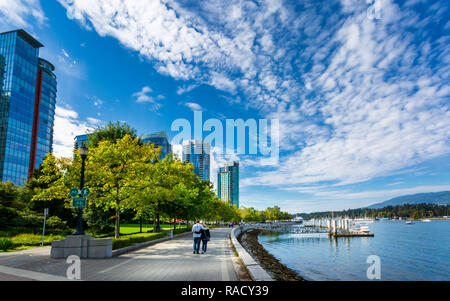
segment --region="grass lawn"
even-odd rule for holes
[[[138,224],[121,224],[120,229],[120,233],[123,234],[138,233],[140,230],[140,225]],[[142,227],[142,231],[145,232],[150,231],[148,230],[153,230],[153,224],[143,224]],[[167,224],[161,224],[161,229],[165,230],[169,230],[173,229],[173,225]],[[186,229],[186,224],[181,224],[179,227],[177,224],[177,229],[182,228]]]
[[[2,246],[0,246],[0,252],[11,251],[24,250],[34,248],[41,247],[42,239],[42,235],[36,234],[29,234],[23,233],[25,234],[19,234],[8,238],[12,244],[12,248],[8,248],[8,250],[4,250]],[[52,240],[58,240],[63,239],[66,235],[46,235],[44,239],[44,246],[51,245]]]
[[[23,233],[13,235],[1,232],[0,234],[0,238],[8,238],[13,246],[8,248],[7,252],[13,251],[22,250],[40,247],[42,238],[41,234]],[[143,224],[142,227],[143,234],[137,234],[137,237],[132,236],[128,237],[122,237],[117,241],[114,239],[114,244],[116,248],[122,247],[132,243],[141,242],[159,238],[165,235],[164,233],[156,234],[158,233],[145,233],[148,231],[153,229],[153,224]],[[122,224],[120,228],[120,234],[126,234],[139,233],[140,229],[139,224]],[[44,245],[49,246],[53,240],[57,240],[64,239],[68,234],[64,233],[59,235],[45,235]],[[161,228],[164,230],[169,230],[173,229],[173,225],[167,224],[161,224]],[[103,238],[113,238],[113,237],[106,235],[94,235],[87,233],[92,236]],[[186,225],[181,223],[179,227],[177,224],[177,229],[186,229]],[[0,253],[5,252],[0,244]],[[146,237],[141,237],[143,235]]]

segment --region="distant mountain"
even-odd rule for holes
[[[377,209],[382,208],[388,206],[396,206],[406,204],[412,204],[429,203],[441,205],[450,205],[450,191],[441,191],[443,192],[427,193],[422,193],[397,197],[383,202],[374,204],[365,208],[373,209]]]

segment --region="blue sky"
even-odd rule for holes
[[[211,174],[227,160],[240,158],[241,166],[240,204],[261,209],[275,204],[290,212],[306,212],[360,207],[405,194],[450,190],[450,46],[449,5],[444,1],[380,1],[351,0],[333,1],[249,1],[239,0],[198,2],[185,0],[81,1],[0,0],[0,31],[25,28],[42,42],[41,56],[55,64],[58,86],[54,152],[61,156],[70,156],[74,136],[108,121],[125,121],[143,134],[166,129],[171,138],[177,133],[170,131],[171,123],[178,118],[193,120],[193,110],[202,110],[204,119],[279,119],[280,158],[277,164],[263,165],[261,155],[242,155],[214,152]],[[370,18],[366,12],[376,3],[382,18]]]

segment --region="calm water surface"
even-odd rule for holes
[[[381,260],[381,280],[450,280],[450,220],[434,220],[430,223],[418,221],[411,225],[407,225],[404,221],[380,221],[369,225],[371,231],[376,237],[329,238],[327,233],[295,234],[288,233],[264,234],[259,235],[259,242],[272,254],[284,264],[308,280],[368,280],[366,274],[367,268],[371,265],[366,262],[368,255],[378,255]]]

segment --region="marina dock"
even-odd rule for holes
[[[362,226],[358,229],[350,228],[349,225],[350,220],[346,218],[342,219],[332,219],[318,220],[312,219],[312,225],[305,225],[305,227],[315,227],[324,228],[328,229],[329,236],[338,237],[374,237],[374,233],[370,233],[369,226]]]

